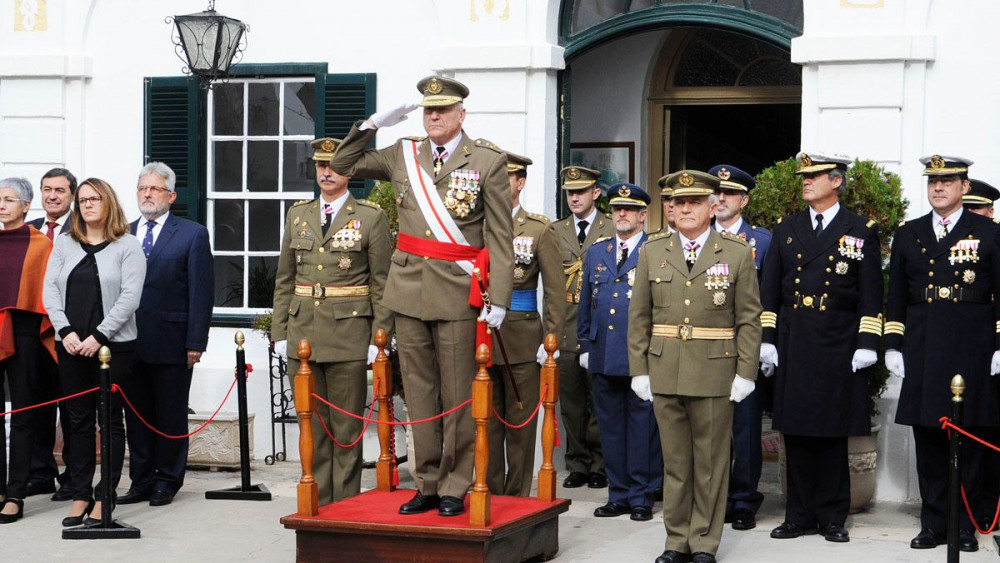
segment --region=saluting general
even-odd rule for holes
[[[932,548],[947,541],[949,440],[938,419],[951,414],[950,380],[957,373],[965,379],[963,427],[978,436],[989,435],[999,424],[996,375],[1000,372],[1000,312],[995,303],[1000,287],[1000,228],[991,219],[963,210],[963,195],[970,191],[968,171],[973,161],[960,157],[935,155],[919,160],[924,165],[931,213],[902,224],[895,233],[890,262],[889,288],[885,327],[886,366],[893,375],[903,378],[895,422],[912,427],[921,500],[921,530],[909,545],[915,549]],[[979,515],[980,492],[985,448],[965,439],[962,450],[963,481],[973,513]],[[959,548],[963,551],[976,551],[979,545],[965,509],[960,510]],[[988,508],[991,517],[997,505]]]
[[[397,249],[393,252],[383,304],[394,312],[398,350],[409,415],[415,419],[431,417],[458,406],[470,397],[472,381],[476,372],[475,351],[478,343],[490,343],[486,327],[499,328],[511,303],[513,263],[511,201],[505,154],[490,141],[470,138],[462,129],[466,113],[462,102],[470,92],[464,84],[450,78],[431,76],[418,81],[426,137],[402,138],[388,148],[365,150],[379,128],[399,124],[416,105],[404,104],[355,125],[334,154],[330,167],[345,176],[392,181],[399,218]],[[413,426],[417,495],[399,508],[401,514],[423,513],[436,508],[441,516],[454,516],[464,513],[464,498],[472,482],[474,454],[474,422],[467,412],[458,412],[438,421]]]
[[[363,414],[367,392],[366,365],[373,362],[377,353],[373,340],[375,328],[392,333],[392,313],[382,304],[392,247],[387,218],[378,206],[365,200],[357,200],[348,190],[349,178],[334,172],[328,164],[340,140],[322,137],[311,142],[320,197],[299,202],[288,209],[275,281],[274,308],[271,334],[277,354],[288,357],[288,374],[295,374],[299,367],[297,343],[305,337],[311,345],[310,368],[315,377],[315,393],[336,405],[358,415]],[[317,483],[319,502],[325,505],[360,493],[362,462],[361,444],[346,449],[331,442],[326,430],[341,444],[351,443],[362,433],[362,421],[321,405],[317,410],[318,420],[312,425],[315,454],[314,476]]]
[[[667,537],[664,551],[655,563],[715,563],[724,524],[730,455],[733,403],[742,401],[754,390],[760,337],[760,305],[755,264],[747,242],[713,230],[710,223],[717,206],[718,177],[699,171],[685,170],[670,175],[665,182],[673,189],[675,231],[652,235],[639,254],[629,313],[628,347],[632,389],[641,399],[652,401],[663,452],[664,482],[663,511]]]
[[[862,217],[841,206],[840,195],[847,187],[848,158],[800,153],[798,175],[802,177],[802,198],[809,208],[778,221],[763,269],[761,286],[763,338],[760,357],[765,374],[775,373],[773,427],[783,433],[787,467],[787,499],[784,522],[771,532],[771,538],[784,539],[819,533],[832,542],[850,541],[845,525],[850,499],[847,436],[869,435],[870,427],[867,368],[875,363],[882,328],[880,319],[883,290],[879,237],[876,222]]]

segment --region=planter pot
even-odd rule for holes
[[[881,426],[873,425],[870,436],[852,436],[848,438],[848,463],[850,474],[851,499],[849,512],[853,514],[861,511],[868,507],[875,494],[877,458],[877,437]],[[787,495],[786,458],[783,436],[779,446],[778,458],[780,483],[783,496]]]
[[[188,467],[208,467],[212,469],[225,468],[240,468],[239,419],[238,414],[221,412],[200,432],[190,438],[188,462]],[[195,430],[211,417],[211,413],[197,413],[188,415],[188,424],[189,432]],[[248,417],[250,459],[253,460],[254,428],[254,414],[250,413]]]

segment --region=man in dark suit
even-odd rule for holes
[[[176,198],[174,172],[164,163],[150,162],[140,172],[137,190],[138,203],[142,218],[132,223],[131,230],[139,239],[147,259],[147,272],[140,304],[136,317],[138,333],[136,362],[131,376],[124,388],[136,410],[154,427],[168,434],[178,435],[187,433],[187,407],[193,367],[207,346],[212,309],[213,265],[207,230],[201,225],[169,214],[169,208]],[[118,498],[118,504],[129,504],[149,500],[151,506],[169,505],[183,483],[189,440],[171,440],[156,435],[143,424],[130,409],[126,409],[131,486],[128,493]]]
[[[972,162],[965,158],[935,155],[923,158],[931,213],[902,224],[895,233],[890,260],[889,286],[885,327],[885,365],[892,375],[903,378],[895,422],[912,428],[921,503],[921,530],[909,545],[914,549],[929,549],[946,542],[948,506],[949,440],[938,419],[951,413],[950,381],[955,374],[961,374],[965,381],[963,426],[974,435],[992,437],[1000,422],[997,403],[1000,362],[1000,311],[994,301],[1000,290],[1000,227],[988,218],[963,210],[963,197],[971,190],[967,171]],[[974,514],[981,515],[981,479],[996,477],[983,471],[985,448],[966,439],[962,449],[962,479]],[[964,508],[960,512],[959,550],[973,552],[979,548],[975,532]],[[992,516],[996,498],[988,513]]]
[[[605,468],[609,482],[608,502],[594,511],[596,517],[614,517],[629,513],[632,520],[646,521],[651,519],[655,491],[663,485],[662,455],[652,403],[632,393],[627,341],[629,308],[640,250],[647,237],[643,230],[650,197],[640,186],[620,182],[608,189],[616,236],[597,240],[586,252],[583,264],[578,323],[579,364],[591,374],[594,410],[603,448]]]
[[[49,493],[54,493],[52,501],[63,501],[72,499],[72,492],[67,488],[68,473],[59,474],[53,451],[55,443],[56,405],[39,408],[35,421],[38,425],[35,430],[36,438],[31,460],[31,466],[26,491],[27,496]],[[52,168],[41,177],[40,186],[45,216],[27,222],[53,240],[58,235],[70,229],[70,210],[77,186],[77,179],[69,170],[62,168]],[[47,390],[45,400],[55,399],[62,395],[57,365],[47,355],[43,354],[40,388]],[[63,428],[63,436],[68,436],[68,418],[63,411],[65,403],[59,403],[60,423]],[[64,461],[69,457],[69,443],[64,439],[62,455]],[[61,487],[56,491],[52,479],[58,479]]]
[[[859,216],[839,204],[839,194],[846,188],[848,159],[842,157],[800,153],[798,175],[802,176],[802,198],[809,207],[778,222],[763,268],[761,288],[763,338],[760,355],[764,375],[775,373],[773,427],[782,432],[786,451],[788,491],[784,522],[771,532],[771,538],[784,539],[820,532],[828,542],[848,542],[850,537],[844,526],[850,505],[850,485],[847,444],[848,435],[869,435],[870,427],[867,368],[876,362],[880,336],[883,287],[878,229],[874,221]]]

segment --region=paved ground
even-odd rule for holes
[[[26,516],[22,521],[0,528],[0,562],[95,561],[189,561],[194,562],[263,561],[293,562],[295,551],[294,534],[280,526],[277,518],[295,512],[295,484],[299,475],[298,463],[284,462],[274,466],[254,465],[253,483],[263,483],[275,494],[273,502],[205,501],[203,491],[239,485],[239,473],[196,471],[189,472],[187,483],[172,505],[155,509],[144,504],[118,507],[114,516],[141,529],[141,540],[62,541],[60,523],[70,505],[50,502],[46,497],[32,497],[26,505]],[[832,544],[815,535],[792,540],[771,540],[767,532],[778,524],[784,507],[777,489],[774,463],[767,463],[763,487],[767,494],[756,529],[748,532],[725,531],[719,556],[721,561],[746,563],[805,562],[945,562],[945,547],[924,551],[909,550],[908,541],[917,532],[917,505],[881,504],[848,520],[852,541],[846,544]],[[632,522],[626,518],[595,519],[592,510],[604,502],[606,491],[584,489],[564,490],[573,503],[569,512],[560,519],[560,552],[556,561],[618,562],[651,561],[662,551],[665,534],[657,505],[656,519],[647,523]],[[975,562],[997,561],[997,550],[992,540],[983,536],[979,553],[962,555],[962,561]],[[374,486],[374,470],[364,471],[364,486]],[[402,486],[412,486],[404,472]],[[120,491],[127,489],[127,478]]]

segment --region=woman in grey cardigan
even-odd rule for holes
[[[122,384],[133,363],[136,334],[135,312],[139,304],[146,271],[146,260],[140,243],[129,231],[129,226],[113,189],[104,181],[91,177],[79,185],[71,220],[71,230],[56,239],[45,276],[44,304],[55,330],[60,377],[65,393],[72,394],[87,390],[99,384],[99,363],[97,352],[104,345],[111,350],[111,382]],[[95,471],[95,431],[97,394],[91,393],[67,401],[72,454],[68,460],[69,484],[74,500],[70,513],[62,522],[66,527],[100,523],[101,503],[94,503],[94,490],[91,485]],[[111,429],[101,428],[101,440],[111,440],[111,459],[101,461],[112,465],[112,489],[117,487],[121,474],[125,446],[122,399],[118,392],[111,395]],[[101,499],[105,482],[97,484],[97,496]]]

